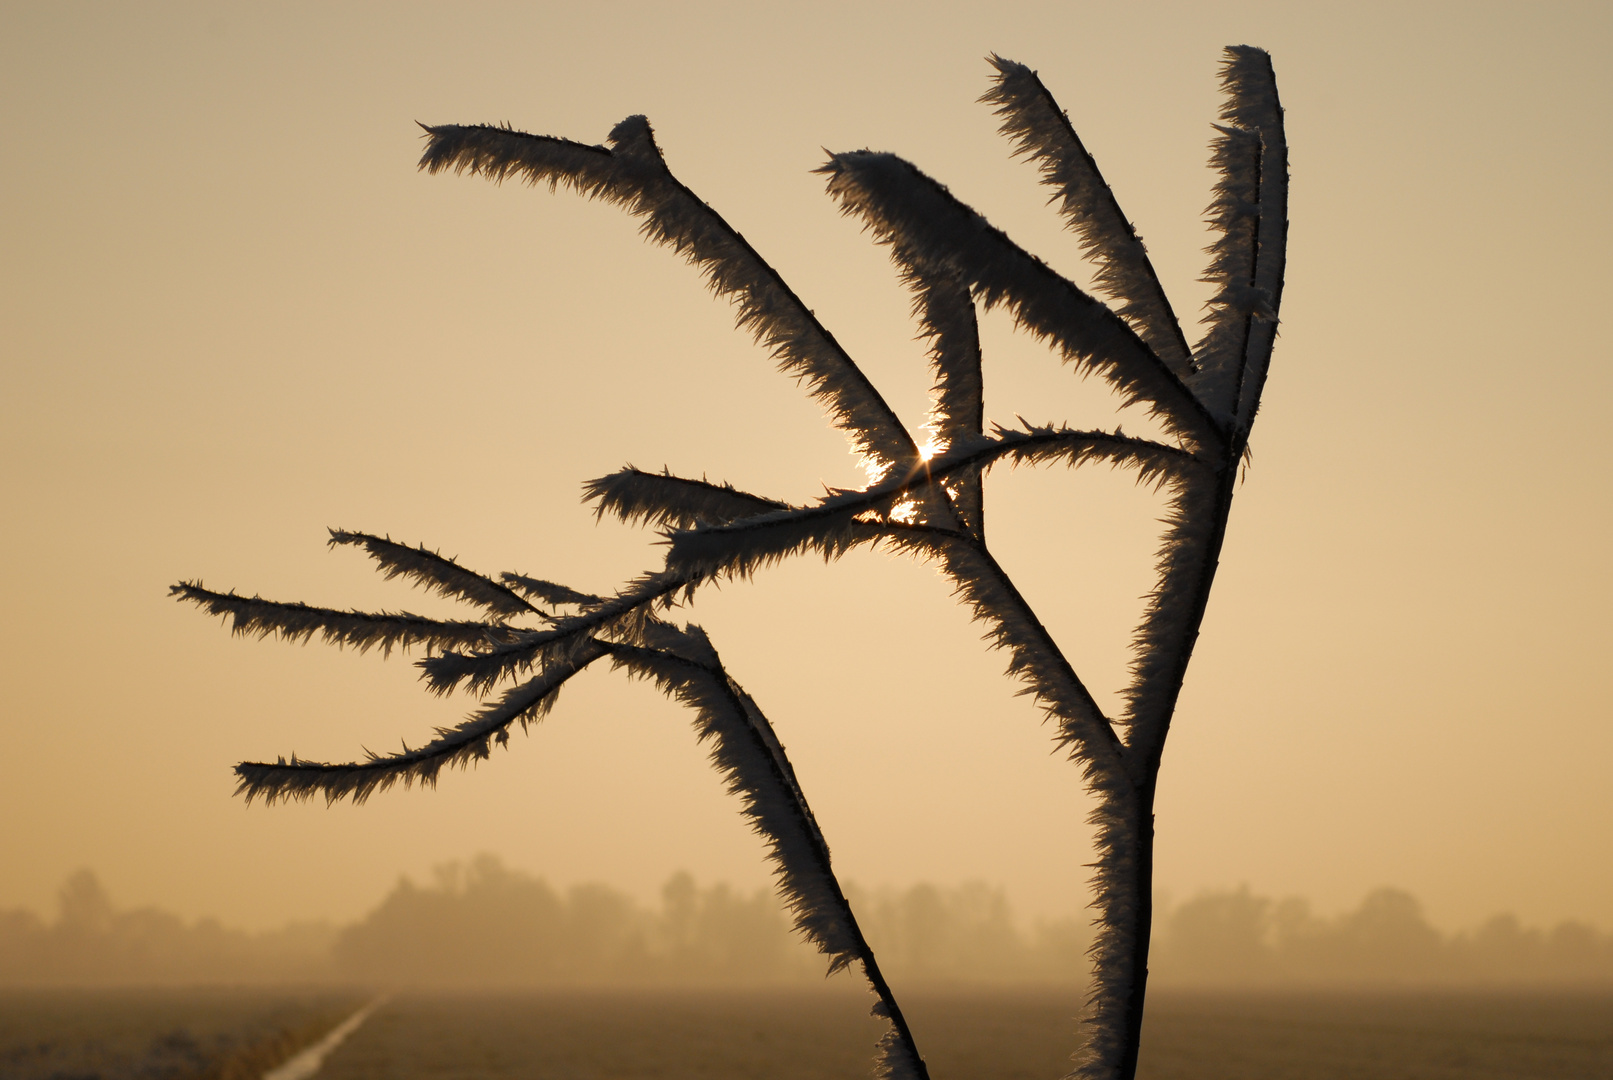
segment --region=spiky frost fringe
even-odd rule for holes
[[[569,660],[584,643],[596,636],[618,641],[635,641],[654,611],[674,605],[680,592],[687,597],[699,582],[689,575],[673,572],[645,574],[611,597],[602,599],[577,614],[557,617],[548,630],[523,633],[513,641],[483,652],[469,653],[450,651],[416,662],[430,691],[442,695],[462,687],[472,692],[484,692],[506,678],[513,678],[525,671]]]
[[[316,607],[299,602],[278,602],[209,590],[197,582],[183,582],[170,587],[170,595],[181,601],[194,602],[208,614],[228,618],[232,634],[265,638],[275,634],[284,640],[305,643],[317,634],[327,643],[364,652],[377,647],[385,657],[392,649],[419,646],[444,650],[493,647],[518,639],[521,634],[531,632],[499,623],[432,619],[408,613],[347,611]]]
[[[728,793],[741,797],[743,817],[765,841],[779,891],[798,931],[828,958],[830,975],[860,962],[880,1001],[873,1011],[892,1023],[876,1054],[876,1076],[892,1062],[899,1067],[892,1075],[921,1080],[925,1074],[910,1035],[834,873],[830,851],[776,733],[753,699],[728,675],[704,631],[692,623],[683,630],[658,621],[646,627],[642,645],[611,645],[612,664],[654,681],[661,690],[694,711],[697,738],[710,746],[710,760],[723,779]]]
[[[1129,785],[1122,746],[1111,723],[1001,566],[981,545],[931,529],[909,529],[896,525],[881,528],[882,539],[896,549],[934,557],[954,586],[955,595],[987,629],[985,637],[990,647],[1008,652],[1007,674],[1022,684],[1023,690],[1057,726],[1058,742],[1080,767],[1089,789],[1102,795]]]
[[[1075,1057],[1071,1080],[1115,1080],[1127,1051],[1127,1020],[1132,1006],[1131,994],[1141,973],[1135,970],[1139,930],[1143,913],[1137,905],[1140,859],[1136,828],[1152,826],[1138,819],[1143,812],[1136,805],[1133,791],[1128,785],[1107,791],[1088,819],[1095,829],[1097,859],[1093,866],[1094,941],[1087,951],[1092,967],[1092,987],[1080,1020],[1081,1045]]]
[[[658,474],[645,472],[629,466],[615,473],[587,482],[584,487],[584,501],[594,503],[597,517],[608,513],[627,523],[682,529],[704,524],[721,524],[761,514],[790,509],[788,503],[745,493],[729,485],[677,477],[667,471]]]
[[[927,1068],[910,1036],[905,1038],[886,1003],[882,1000],[875,1003],[870,1012],[873,1016],[887,1020],[890,1025],[880,1039],[877,1045],[872,1075],[877,1080],[928,1080]]]
[[[1277,331],[1285,275],[1288,220],[1288,153],[1282,110],[1270,57],[1265,51],[1249,46],[1229,47],[1222,77],[1228,96],[1224,120],[1258,132],[1262,146],[1259,192],[1261,210],[1257,241],[1258,254],[1253,283],[1269,310],[1252,321],[1245,369],[1240,381],[1237,403],[1237,422],[1246,437],[1259,405]]]
[[[401,781],[406,788],[417,782],[434,788],[443,769],[489,758],[493,744],[507,746],[510,727],[518,721],[524,729],[547,714],[553,706],[564,683],[606,652],[598,643],[586,643],[569,662],[554,665],[540,675],[507,691],[498,701],[484,706],[458,726],[437,729],[437,738],[421,747],[386,756],[371,753],[367,761],[333,764],[281,759],[275,763],[242,762],[234,769],[239,779],[236,795],[244,795],[248,803],[260,796],[270,805],[277,801],[299,801],[321,794],[329,805],[349,796],[358,804]]]
[[[1087,254],[1097,263],[1096,286],[1119,304],[1116,312],[1130,323],[1148,347],[1184,381],[1193,371],[1191,352],[1142,242],[1068,118],[1032,69],[994,54],[988,59],[997,71],[994,87],[980,100],[992,105],[1002,121],[1001,131],[1016,144],[1016,154],[1037,163],[1044,183],[1054,188],[1059,208]]]
[[[331,529],[329,542],[330,546],[359,545],[379,564],[387,580],[401,577],[450,599],[458,599],[482,606],[498,618],[530,614],[547,616],[510,587],[460,565],[455,561],[421,546],[412,548],[372,534]]]
[[[1239,382],[1253,320],[1270,314],[1269,302],[1253,286],[1260,213],[1259,182],[1261,147],[1258,134],[1241,128],[1218,126],[1210,163],[1220,176],[1207,214],[1211,228],[1220,234],[1207,250],[1211,258],[1204,280],[1217,287],[1207,306],[1210,312],[1196,352],[1200,370],[1191,383],[1213,414],[1229,423],[1234,419]]]
[[[1097,372],[1115,387],[1126,404],[1143,402],[1172,435],[1198,450],[1221,444],[1218,427],[1188,388],[1115,312],[1027,253],[913,165],[892,154],[860,151],[836,154],[819,171],[828,175],[828,189],[846,214],[860,217],[879,242],[900,247],[899,261],[950,271],[969,283],[977,300],[989,308],[1005,304],[1014,314],[1017,324],[1039,339],[1051,342],[1078,370]]]
[[[703,632],[693,625],[683,632],[662,624],[645,637],[659,647],[619,645],[611,648],[612,663],[653,680],[662,691],[694,711],[696,734],[702,743],[708,743],[712,764],[722,776],[728,791],[742,799],[742,815],[767,844],[768,856],[796,928],[828,958],[830,974],[857,963],[865,949],[830,867],[828,848],[770,726],[749,697],[727,677]]]
[[[1225,493],[1217,483],[1203,481],[1174,489],[1157,558],[1157,587],[1148,595],[1142,619],[1132,643],[1131,681],[1126,690],[1126,720],[1132,731],[1130,744],[1142,769],[1157,761],[1178,696],[1204,607],[1214,567],[1210,549],[1223,527],[1216,505]]]
[[[930,360],[934,378],[929,425],[942,449],[980,438],[984,419],[982,364],[977,321],[972,295],[962,279],[951,273],[932,273],[920,266],[904,266],[903,276],[915,293],[914,312],[921,322],[921,335],[930,340]],[[954,473],[947,488],[963,527],[979,540],[984,538],[983,493],[979,468]]]
[[[1210,315],[1197,352],[1202,371],[1193,384],[1213,412],[1247,431],[1257,407],[1275,337],[1284,275],[1287,221],[1287,149],[1270,57],[1262,50],[1241,46],[1227,49],[1221,78],[1227,98],[1212,146],[1212,165],[1220,176],[1207,214],[1210,225],[1219,235],[1208,249],[1211,259],[1204,279],[1218,287],[1209,304]]]
[[[973,439],[932,460],[921,473],[886,480],[860,491],[837,491],[809,506],[760,514],[727,524],[692,528],[669,533],[668,570],[697,581],[724,574],[743,578],[793,555],[813,550],[831,561],[857,545],[877,541],[887,534],[867,527],[874,521],[890,522],[896,506],[906,507],[924,524],[932,524],[939,535],[959,535],[949,522],[933,523],[925,520],[925,503],[907,498],[959,475],[976,476],[1000,459],[1015,464],[1041,464],[1063,461],[1071,466],[1106,461],[1116,467],[1137,469],[1139,483],[1158,485],[1205,467],[1190,455],[1174,447],[1117,433],[1084,431],[1046,426],[1015,430],[997,426],[992,439]]]
[[[505,127],[446,125],[426,128],[430,140],[419,167],[433,173],[446,169],[483,175],[497,182],[512,177],[552,187],[562,184],[586,196],[611,202],[642,218],[645,236],[682,254],[701,271],[712,290],[737,306],[737,323],[768,349],[783,372],[804,380],[811,395],[827,409],[834,423],[847,432],[858,452],[877,462],[902,462],[914,457],[917,449],[899,419],[844,350],[769,264],[723,219],[669,172],[646,117],[631,116],[619,123],[608,136],[609,148],[526,134]]]

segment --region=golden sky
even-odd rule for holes
[[[231,797],[233,762],[285,754],[344,760],[458,720],[469,704],[424,695],[407,660],[239,640],[165,593],[181,577],[285,600],[446,613],[450,608],[373,574],[360,552],[324,549],[327,525],[389,533],[490,571],[513,569],[599,591],[660,562],[654,536],[595,520],[579,502],[580,482],[634,462],[796,500],[862,478],[846,445],[674,254],[642,243],[627,215],[571,195],[416,172],[421,122],[498,122],[595,143],[624,115],[647,112],[673,169],[771,259],[912,424],[926,410],[924,353],[889,261],[822,193],[821,149],[888,148],[910,158],[1055,267],[1085,281],[1077,245],[981,104],[991,50],[1036,67],[1072,118],[1144,237],[1183,317],[1198,310],[1219,48],[1245,41],[1271,50],[1289,115],[1293,228],[1282,334],[1220,575],[1160,779],[1158,881],[1175,897],[1239,883],[1339,910],[1381,883],[1410,888],[1444,927],[1500,912],[1613,926],[1613,752],[1609,454],[1613,7],[1591,4],[817,3],[6,5],[0,12],[0,87],[5,101],[0,250],[4,743],[0,769],[0,906],[44,907],[73,867],[95,867],[118,898],[255,926],[366,910],[397,876],[486,849],[561,884],[598,878],[647,895],[676,868],[749,886],[765,880],[759,854],[675,706],[605,670],[574,682],[549,720],[475,771],[360,806],[246,807]],[[1028,915],[1070,914],[1084,904],[1088,833],[1078,778],[932,568],[863,551],[831,566],[805,560],[702,596],[691,611],[783,734],[844,876],[869,886],[978,878],[1001,884]],[[1112,696],[1149,575],[1159,501],[1121,475],[996,473],[986,488],[993,543],[1089,684]],[[994,315],[984,318],[989,418],[1114,424],[1114,401]]]

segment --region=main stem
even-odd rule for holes
[[[1153,853],[1154,838],[1153,787],[1151,783],[1145,797],[1141,792],[1138,797],[1138,817],[1132,837],[1137,860],[1136,895],[1133,907],[1137,921],[1132,934],[1133,947],[1131,959],[1133,980],[1124,1012],[1123,1049],[1117,1072],[1119,1080],[1133,1080],[1138,1066],[1149,970],[1148,965],[1151,944]]]
[[[1174,649],[1176,659],[1169,699],[1149,745],[1129,744],[1127,750],[1142,757],[1134,768],[1131,802],[1122,818],[1129,826],[1127,839],[1135,865],[1133,896],[1112,898],[1115,903],[1126,903],[1136,920],[1131,929],[1131,987],[1122,1011],[1121,1054],[1115,1074],[1117,1080],[1134,1080],[1138,1065],[1147,989],[1152,920],[1154,829],[1154,802],[1164,743],[1201,627],[1223,547],[1239,465],[1248,433],[1235,432],[1226,462],[1216,473],[1211,527],[1197,561],[1191,587],[1189,615]]]

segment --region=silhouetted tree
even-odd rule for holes
[[[1129,1078],[1135,1073],[1147,982],[1155,788],[1163,747],[1205,609],[1276,333],[1285,262],[1287,163],[1281,111],[1268,54],[1242,45],[1227,50],[1222,74],[1226,100],[1212,149],[1219,180],[1208,215],[1215,237],[1207,277],[1216,286],[1203,338],[1189,346],[1139,238],[1062,111],[1031,69],[995,56],[991,102],[1020,155],[1034,162],[1096,269],[1095,286],[1114,306],[1081,291],[901,157],[867,151],[834,154],[822,169],[830,194],[890,249],[930,344],[935,378],[931,444],[922,448],[842,347],[743,237],[670,173],[644,116],[622,120],[601,147],[492,126],[430,126],[422,167],[565,187],[618,205],[642,220],[644,235],[685,255],[786,373],[802,381],[871,466],[872,482],[799,506],[704,481],[627,469],[591,482],[585,491],[599,513],[662,529],[669,545],[665,563],[604,598],[515,574],[484,578],[432,553],[363,533],[333,532],[332,543],[363,545],[386,571],[483,608],[484,621],[446,621],[280,604],[179,584],[176,593],[232,620],[236,632],[368,647],[424,646],[423,677],[433,692],[506,690],[466,721],[419,750],[342,765],[246,762],[236,768],[246,797],[366,796],[399,780],[434,782],[443,767],[485,756],[513,725],[541,717],[566,679],[600,658],[656,684],[696,710],[696,728],[757,830],[765,836],[796,925],[830,957],[831,970],[860,962],[892,1024],[876,1066],[883,1076],[924,1077],[924,1066],[829,866],[828,850],[770,725],[728,675],[699,627],[675,627],[663,617],[708,582],[745,577],[788,556],[812,551],[831,559],[862,544],[935,560],[1056,727],[1057,738],[1097,800],[1094,973],[1076,1076]],[[1133,641],[1132,676],[1121,715],[1108,717],[986,545],[982,477],[1000,462],[1125,467],[1170,498],[1154,588]],[[976,309],[1000,307],[1082,374],[1095,373],[1158,422],[1164,441],[1053,424],[984,428]]]

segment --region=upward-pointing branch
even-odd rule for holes
[[[1184,381],[1193,371],[1191,352],[1143,243],[1062,109],[1032,69],[994,54],[989,59],[998,72],[995,86],[983,98],[1003,120],[1001,131],[1015,142],[1018,154],[1038,163],[1044,182],[1057,190],[1056,201],[1088,255],[1098,262],[1097,287],[1119,303],[1118,314],[1132,324],[1143,341]]]
[[[1220,234],[1208,250],[1212,258],[1204,279],[1216,285],[1206,331],[1196,350],[1201,369],[1193,384],[1215,414],[1228,420],[1246,438],[1258,407],[1277,330],[1286,262],[1287,204],[1287,150],[1281,108],[1269,55],[1260,49],[1242,46],[1227,48],[1222,77],[1226,99],[1212,152],[1212,164],[1221,175],[1208,213],[1211,226]]]

